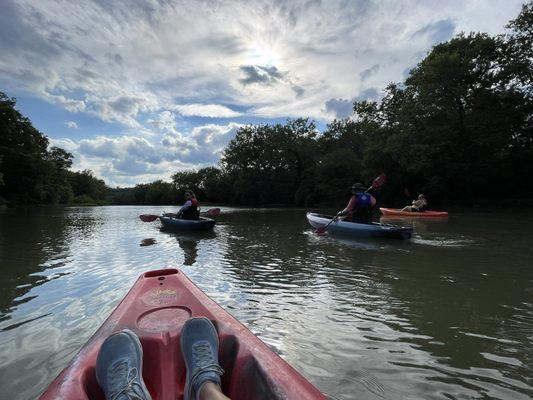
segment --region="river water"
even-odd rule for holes
[[[332,399],[469,399],[473,398],[528,399],[533,397],[533,213],[495,211],[457,212],[447,221],[403,221],[414,226],[416,236],[410,241],[357,241],[314,234],[308,226],[304,210],[223,208],[213,234],[201,235],[171,234],[159,231],[157,223],[142,223],[138,214],[172,211],[171,207],[93,207],[0,209],[0,397],[8,399],[34,399],[40,394],[107,317],[142,272],[167,267],[180,267],[195,283]]]

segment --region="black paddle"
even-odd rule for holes
[[[159,217],[158,215],[148,214],[143,214],[138,217],[144,222],[152,222],[158,219]],[[220,208],[213,208],[199,214],[206,216],[213,217],[220,215]],[[173,215],[177,215],[175,214],[169,214],[169,216]]]

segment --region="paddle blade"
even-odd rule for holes
[[[152,222],[158,219],[159,217],[158,215],[144,214],[143,214],[138,217],[144,222]]]
[[[386,180],[387,179],[385,174],[383,173],[374,179],[374,180],[371,187],[372,189],[376,190],[378,189],[385,184]]]
[[[213,217],[220,215],[221,211],[220,208],[213,208],[208,210],[204,213],[203,214],[208,216]]]
[[[318,235],[322,235],[326,234],[326,227],[321,227],[316,229],[315,228],[314,233]]]
[[[408,189],[406,188],[404,188],[404,193],[407,198],[411,199],[412,197]]]

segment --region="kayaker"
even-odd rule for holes
[[[186,382],[183,400],[230,400],[222,393],[220,376],[224,373],[218,362],[218,346],[219,341],[217,332],[211,321],[205,317],[196,317],[186,321],[182,329],[180,341],[180,347],[186,367]],[[99,351],[96,363],[96,375],[98,383],[104,392],[106,400],[125,399],[153,400],[144,382],[142,375],[142,362],[143,354],[141,342],[138,337],[133,331],[125,329],[106,338]]]
[[[341,216],[345,216],[344,221],[370,224],[372,220],[373,211],[376,204],[376,199],[370,193],[366,193],[364,185],[358,182],[351,186],[352,195],[345,209],[338,214]]]
[[[418,198],[417,200],[413,200],[411,206],[407,206],[402,209],[401,210],[401,211],[414,212],[424,212],[426,209],[428,204],[427,200],[423,194],[419,194]]]
[[[193,191],[188,189],[185,192],[184,196],[186,200],[184,204],[180,209],[177,214],[177,218],[189,220],[198,220],[200,216],[199,207],[199,203]]]

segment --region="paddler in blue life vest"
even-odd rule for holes
[[[376,199],[371,194],[367,193],[363,184],[358,182],[351,186],[352,195],[345,209],[340,212],[340,216],[347,216],[342,220],[350,222],[364,223],[368,224],[372,223],[372,217],[374,208],[376,204]]]
[[[184,204],[177,213],[177,217],[182,219],[191,220],[198,220],[200,215],[199,207],[199,203],[193,191],[188,189],[185,192],[184,196],[186,200]]]

